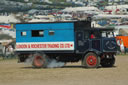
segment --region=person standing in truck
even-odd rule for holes
[[[93,32],[92,31],[90,38],[92,39],[96,38]]]

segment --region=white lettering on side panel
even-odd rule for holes
[[[59,50],[74,50],[74,42],[41,42],[37,43],[16,43],[16,51],[26,51],[39,50],[43,50],[41,51],[45,50],[43,51],[52,50],[54,51]]]

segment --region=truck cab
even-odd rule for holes
[[[76,43],[77,43],[76,47],[77,45],[76,49],[76,53],[86,53],[87,51],[94,50],[97,52],[95,53],[108,53],[106,52],[112,53],[116,52],[117,47],[115,46],[118,44],[116,44],[113,31],[115,29],[107,28],[102,29],[104,28],[90,28],[92,29],[78,30],[76,32]],[[81,49],[82,48],[84,49]]]

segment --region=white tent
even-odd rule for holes
[[[17,23],[21,21],[17,19],[12,15],[8,15],[10,16],[0,16],[0,23]]]
[[[110,15],[106,14],[102,15],[104,14],[98,14],[100,15],[96,15],[92,18],[100,19],[104,18],[108,19],[115,18],[128,18],[128,15]]]
[[[61,11],[66,12],[71,12],[84,11],[95,11],[102,12],[102,11],[95,7],[69,7],[64,9]]]
[[[105,9],[109,10],[113,10],[125,8],[128,8],[128,5],[115,5],[111,6],[106,6]]]
[[[125,33],[127,33],[128,35],[128,25],[121,25],[119,26],[115,26],[115,35],[118,35],[121,28]]]

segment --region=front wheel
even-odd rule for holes
[[[97,68],[100,64],[100,57],[98,57],[95,53],[89,52],[89,53],[85,55],[82,61],[82,65],[87,68]]]

